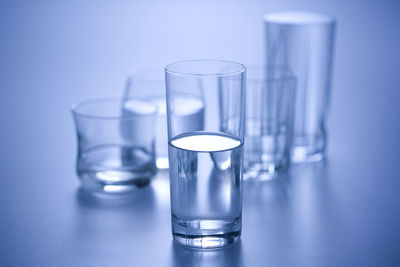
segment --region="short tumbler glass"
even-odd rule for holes
[[[157,108],[153,103],[142,100],[137,100],[126,102],[119,99],[101,99],[84,101],[74,106],[72,112],[76,128],[78,141],[77,172],[84,189],[96,192],[113,193],[126,192],[149,183],[156,170],[154,152],[154,125]],[[123,112],[126,105],[130,109],[130,113]]]
[[[244,178],[271,179],[274,173],[285,170],[289,167],[290,161],[290,153],[293,135],[293,122],[296,79],[289,71],[283,68],[274,66],[253,66],[248,68],[247,72],[246,107],[246,140],[244,148]]]
[[[245,81],[246,69],[244,65],[233,62],[213,60],[196,60],[174,63],[166,66],[166,82],[169,152],[169,164],[171,203],[172,231],[174,240],[183,245],[200,248],[212,248],[224,246],[239,239],[241,234],[242,198],[242,169],[245,111]],[[196,109],[198,116],[188,123],[195,123],[195,120],[205,120],[205,127],[200,131],[187,131],[178,111],[187,109]]]

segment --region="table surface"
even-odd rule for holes
[[[128,197],[96,198],[82,192],[74,169],[76,148],[76,138],[69,108],[73,102],[85,97],[120,94],[104,89],[118,84],[122,88],[125,71],[134,62],[137,66],[151,58],[160,63],[206,56],[218,58],[248,58],[251,62],[260,55],[252,44],[261,41],[262,25],[258,23],[271,4],[275,8],[290,8],[292,2],[285,1],[277,3],[257,1],[244,5],[224,1],[218,4],[211,1],[190,5],[171,2],[157,5],[143,4],[135,6],[128,3],[112,5],[100,1],[92,4],[75,1],[47,5],[42,2],[20,5],[13,1],[0,2],[1,59],[0,64],[0,158],[2,183],[0,197],[0,266],[285,266],[400,266],[400,182],[399,167],[400,105],[398,45],[400,33],[394,30],[399,23],[396,8],[388,2],[368,5],[363,1],[330,1],[320,2],[301,0],[299,6],[331,11],[336,14],[339,21],[331,112],[329,118],[329,146],[327,160],[316,164],[294,165],[288,174],[270,181],[244,183],[242,240],[235,245],[219,250],[192,250],[173,244],[170,226],[169,181],[166,173],[159,173],[151,184]],[[228,40],[232,45],[225,47],[210,44],[200,38],[185,39],[193,49],[185,49],[187,43],[178,42],[186,32],[185,23],[174,23],[180,7],[187,11],[180,18],[191,28],[200,30],[198,12],[207,12],[211,25],[205,25],[210,32],[199,31],[200,36],[213,36],[219,43]],[[239,28],[244,37],[236,40],[230,23],[236,27],[254,25],[254,32]],[[159,48],[157,36],[163,36],[165,42]],[[209,53],[200,53],[205,46]],[[149,17],[162,20],[152,22]],[[167,31],[171,38],[164,38]],[[172,27],[179,30],[168,31]]]

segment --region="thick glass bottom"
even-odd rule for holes
[[[297,163],[317,162],[322,160],[323,159],[325,155],[324,151],[319,151],[315,149],[309,147],[303,146],[292,147],[291,160],[292,162]]]
[[[246,180],[250,179],[269,180],[275,177],[276,174],[282,172],[286,171],[288,168],[288,164],[286,161],[285,163],[281,163],[277,164],[273,163],[254,163],[250,164],[244,168],[243,178]]]
[[[295,163],[299,163],[316,162],[321,161],[325,157],[326,143],[326,135],[310,135],[308,136],[298,136],[294,138],[294,140],[291,152],[291,161]]]
[[[225,235],[207,236],[188,236],[177,234],[173,234],[173,237],[176,242],[182,245],[197,248],[207,249],[208,248],[218,248],[223,247],[236,242],[240,239],[240,233],[230,233]]]
[[[179,220],[173,215],[172,222],[172,227],[173,237],[176,242],[182,245],[197,248],[217,248],[226,246],[239,240],[241,233],[241,219],[239,216],[233,220]]]
[[[117,181],[109,182],[112,181],[110,172],[89,172],[83,173],[79,173],[80,179],[83,189],[92,192],[104,193],[109,194],[117,194],[130,192],[145,186],[149,184],[151,180],[151,177],[143,177],[139,178],[137,177],[133,177],[130,179],[125,179],[122,181]],[[121,173],[113,174],[118,176],[122,174]]]
[[[108,145],[99,146],[78,154],[77,169],[77,173],[85,190],[108,193],[122,193],[130,191],[148,184],[156,172],[156,168],[153,154],[148,152],[143,148],[136,146]]]

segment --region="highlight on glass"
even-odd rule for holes
[[[193,247],[204,248],[220,247],[236,241],[240,238],[241,232],[242,200],[242,164],[245,127],[245,85],[246,69],[244,65],[235,62],[212,60],[195,60],[179,62],[167,65],[165,69],[166,79],[169,155],[169,167],[170,183],[172,230],[174,240],[181,244]],[[196,110],[195,115],[188,125],[182,122],[184,118],[179,113],[187,109]],[[193,130],[192,124],[201,124],[205,126],[200,130]]]
[[[302,162],[317,161],[324,158],[327,144],[327,114],[330,101],[331,76],[333,61],[333,55],[335,28],[335,20],[330,16],[314,13],[295,11],[281,12],[266,15],[264,19],[266,34],[266,59],[267,65],[278,65],[286,68],[293,72],[297,79],[297,89],[295,111],[294,135],[292,157],[293,162]]]
[[[120,193],[129,191],[148,184],[156,171],[154,148],[154,124],[156,120],[157,108],[153,103],[142,100],[122,101],[122,99],[95,99],[78,103],[73,107],[72,112],[77,132],[78,148],[76,170],[84,189],[94,192],[111,193]]]
[[[289,71],[284,68],[276,66],[248,65],[247,72],[246,101],[246,139],[244,149],[244,178],[271,179],[277,172],[286,171],[290,163],[290,153],[293,135],[293,126],[294,106],[296,83],[296,79]]]

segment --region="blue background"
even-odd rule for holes
[[[0,211],[0,266],[183,266],[187,265],[212,266],[227,265],[236,266],[400,266],[400,207],[399,202],[400,178],[398,165],[400,126],[400,103],[399,3],[394,1],[143,1],[0,1],[0,160],[1,164]],[[89,198],[79,191],[79,183],[74,170],[76,139],[70,109],[72,104],[83,98],[121,95],[126,76],[132,70],[188,59],[206,58],[227,59],[245,63],[260,62],[263,58],[263,14],[286,9],[299,9],[333,14],[338,20],[334,68],[331,111],[328,123],[329,133],[328,161],[322,164],[295,166],[288,177],[258,186],[247,184],[245,190],[242,243],[224,250],[203,252],[185,249],[172,243],[170,229],[168,185],[167,175],[161,173],[150,186],[130,198],[107,201]]]

